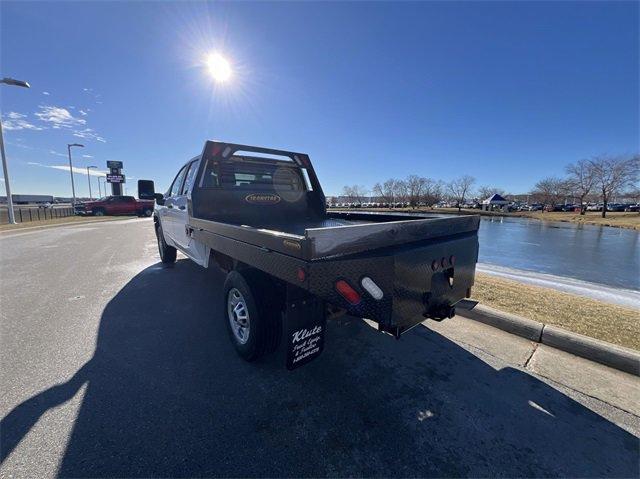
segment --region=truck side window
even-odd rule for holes
[[[181,194],[186,195],[194,182],[198,169],[199,161],[195,161],[190,163],[188,172],[186,176],[183,188]]]
[[[190,165],[185,165],[180,171],[176,177],[172,185],[170,192],[170,196],[175,196],[179,195],[184,178],[187,168]]]
[[[208,160],[202,177],[201,183],[201,187],[205,188],[218,187],[220,186],[218,170],[218,161]]]

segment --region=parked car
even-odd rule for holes
[[[614,212],[623,212],[625,211],[626,205],[618,203],[607,204],[607,211]]]
[[[79,215],[91,215],[95,216],[116,215],[134,215],[150,217],[153,213],[154,205],[154,200],[138,200],[132,196],[108,196],[97,200],[85,202],[75,206],[75,213]]]
[[[631,205],[627,205],[624,210],[626,212],[636,212],[640,211],[640,204],[633,204]]]

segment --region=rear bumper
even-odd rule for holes
[[[439,320],[452,315],[456,303],[465,298],[473,285],[478,252],[477,233],[469,233],[445,238],[400,246],[390,251],[385,249],[352,259],[323,260],[309,263],[309,290],[326,301],[347,310],[350,315],[369,319],[379,323],[379,328],[397,336],[428,318]],[[338,279],[346,280],[360,295],[362,300],[357,304],[351,304],[336,291],[335,284]],[[373,280],[383,293],[382,298],[376,299],[363,287],[362,281],[365,277]]]

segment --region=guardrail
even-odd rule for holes
[[[51,220],[53,219],[74,216],[74,210],[72,206],[68,207],[41,208],[31,207],[14,207],[14,214],[16,222],[20,223],[34,221]],[[8,224],[9,220],[8,215],[8,208],[4,208],[0,209],[0,224]]]

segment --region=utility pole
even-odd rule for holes
[[[97,168],[97,166],[88,166],[86,167],[87,171],[87,175],[89,188],[89,193],[90,199],[94,199],[92,197],[91,188],[90,175],[90,171],[89,173],[90,168]]]
[[[73,198],[72,201],[72,206],[75,207],[76,201],[75,189],[74,182],[73,170],[71,154],[71,147],[84,147],[84,145],[75,143],[73,144],[68,144],[68,154],[70,173],[71,177],[72,193]]]
[[[9,224],[16,224],[15,216],[14,214],[13,205],[7,161],[5,152],[1,118],[0,119],[0,150],[2,159],[3,171],[5,186],[5,190],[7,198],[8,214]],[[2,84],[4,84],[26,88],[31,88],[28,82],[5,77],[0,82]]]

